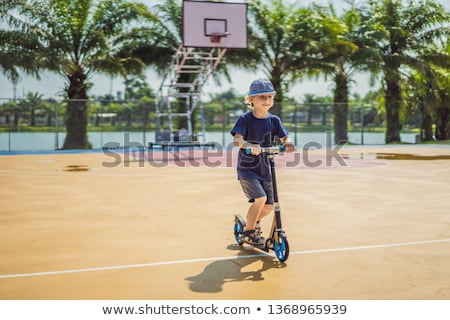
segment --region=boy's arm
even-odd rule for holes
[[[253,155],[259,155],[261,151],[260,146],[257,144],[253,144],[245,140],[243,136],[237,133],[234,136],[233,141],[234,145],[242,149],[252,148],[251,149],[252,156]]]

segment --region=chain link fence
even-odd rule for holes
[[[62,148],[65,137],[65,121],[67,100],[28,98],[26,99],[0,99],[0,151],[45,150],[56,150]],[[155,100],[148,98],[137,100],[106,100],[94,99],[88,100],[88,129],[89,141],[96,150],[111,142],[115,142],[119,145],[126,146],[127,139],[146,147],[156,139],[157,123]],[[333,103],[284,103],[282,110],[282,120],[298,146],[307,141],[324,139],[325,133],[334,131]],[[244,104],[211,101],[203,104],[203,115],[196,109],[194,128],[202,142],[214,142],[225,146],[231,142],[230,130],[240,115],[248,110]],[[350,144],[384,144],[384,114],[374,106],[354,104],[348,104],[347,129]],[[417,114],[411,114],[404,122],[404,126],[408,131],[401,137],[407,142],[414,143],[421,119]],[[160,129],[165,130],[168,126],[168,119],[160,119]],[[200,130],[203,125],[206,130],[205,136],[201,137]]]

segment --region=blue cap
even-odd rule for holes
[[[260,79],[253,81],[250,86],[249,94],[248,95],[249,97],[262,94],[274,94],[276,93],[272,84],[269,80],[265,79]]]

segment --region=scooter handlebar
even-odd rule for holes
[[[281,152],[284,152],[286,148],[284,147],[286,146],[279,146],[275,147],[261,147],[261,153],[272,154],[277,154]],[[252,148],[246,148],[245,150],[246,154],[252,154]]]

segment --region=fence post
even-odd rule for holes
[[[360,113],[361,129],[361,145],[364,145],[364,106],[361,106]]]
[[[8,152],[11,152],[11,126],[9,123],[8,130]]]
[[[146,103],[147,102],[143,101],[143,135],[143,142],[144,150],[147,146],[146,139],[146,132],[147,116],[148,116]]]
[[[298,144],[297,137],[298,128],[297,127],[297,118],[298,106],[299,105],[295,104],[294,113],[294,120],[293,118],[294,124],[294,143],[297,147]]]
[[[55,115],[55,150],[58,150],[59,148],[59,139],[58,116],[58,104],[56,100],[55,103],[55,107],[54,111]]]

